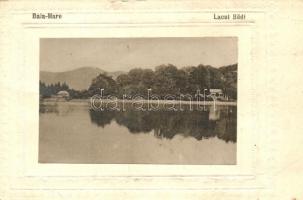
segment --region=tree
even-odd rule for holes
[[[117,84],[113,78],[104,73],[103,74],[99,74],[96,78],[93,79],[91,84],[88,90],[88,93],[92,96],[96,94],[100,94],[100,89],[104,89],[104,91],[103,95],[116,95],[118,87]]]
[[[177,94],[180,90],[177,86],[178,71],[177,67],[171,64],[167,64],[169,65],[161,65],[156,67],[155,70],[155,92],[162,98],[167,95],[169,94],[173,95]]]
[[[128,74],[128,76],[130,80],[131,84],[138,85],[141,81],[142,79],[143,69],[139,68],[134,68],[136,69],[131,69]]]
[[[219,69],[222,73],[224,77],[224,93],[231,99],[237,99],[237,64],[233,64],[235,65],[231,65],[220,67]]]
[[[123,94],[130,96],[139,95],[145,98],[147,97],[147,90],[152,88],[152,93],[163,98],[167,95],[172,95],[179,96],[179,94],[187,94],[196,95],[197,90],[204,91],[202,90],[211,88],[218,89],[222,89],[224,93],[231,99],[237,99],[237,64],[225,66],[218,68],[202,65],[185,67],[181,69],[179,69],[175,66],[171,64],[161,65],[156,67],[154,71],[151,69],[144,69],[138,68],[132,69],[126,74],[122,74],[117,77],[116,81],[105,73],[100,74],[92,80],[92,82],[88,90],[77,91],[69,88],[68,84],[58,82],[58,83],[47,85],[40,81],[40,95],[43,97],[49,97],[54,94],[55,94],[61,90],[67,90],[72,98],[88,98],[96,94],[100,94],[100,89],[104,89],[103,95],[114,95],[121,99]]]
[[[127,75],[129,74],[122,74],[118,76],[116,80],[117,84],[120,88],[122,88],[126,86],[131,84],[131,80],[129,76]]]
[[[64,90],[68,91],[68,92],[72,91],[68,88],[70,87],[64,82],[62,85],[60,82],[54,83],[56,84],[51,84],[47,85],[43,82],[40,81],[39,86],[40,94],[42,98],[47,98],[52,96],[53,95],[57,94],[59,91]]]
[[[144,69],[146,70],[143,70],[141,77],[141,83],[146,89],[151,88],[153,88],[155,81],[155,72],[154,74],[153,70],[149,69]]]

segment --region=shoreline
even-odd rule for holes
[[[159,103],[160,105],[167,104],[175,104],[177,105],[181,103],[181,104],[186,105],[192,104],[193,105],[212,105],[221,106],[219,105],[226,106],[237,106],[237,102],[235,101],[230,102],[218,101],[199,101],[187,101],[169,100],[159,100]],[[40,100],[39,104],[45,104],[47,105],[60,103],[61,104],[87,104],[91,105],[91,100],[89,99],[73,99],[69,101],[64,100],[60,99],[61,100],[51,99],[43,99],[45,100]],[[146,104],[148,103],[153,104],[157,104],[158,102],[157,100],[148,100],[144,99],[140,100],[124,100],[120,99],[114,100],[103,99],[102,102],[107,103],[111,102],[124,103],[141,103]]]

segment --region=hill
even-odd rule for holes
[[[69,87],[73,89],[78,90],[88,89],[91,83],[92,79],[96,77],[101,73],[105,73],[108,75],[113,77],[114,79],[121,74],[125,73],[121,71],[113,72],[107,72],[99,68],[93,67],[82,67],[77,69],[69,71],[63,72],[54,72],[40,71],[40,81],[41,81],[47,84],[52,84],[60,82],[62,83],[66,82]]]

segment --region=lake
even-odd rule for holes
[[[39,119],[39,163],[70,163],[93,164],[170,164],[209,165],[236,164],[237,140],[237,107],[218,105],[214,108],[213,106],[206,106],[206,109],[201,111],[196,109],[191,110],[187,107],[182,111],[170,111],[166,110],[150,111],[139,111],[132,109],[128,109],[125,111],[109,111],[111,110],[98,111],[92,110],[87,103],[63,102],[57,102],[50,104],[40,104]]]

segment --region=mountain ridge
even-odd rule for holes
[[[121,74],[126,73],[122,71],[108,72],[97,67],[84,66],[76,69],[62,72],[52,72],[40,70],[40,81],[45,83],[48,84],[54,84],[59,82],[64,83],[64,82],[71,88],[77,90],[83,90],[88,89],[91,83],[92,79],[96,77],[101,73],[105,73],[114,78],[114,79]]]

